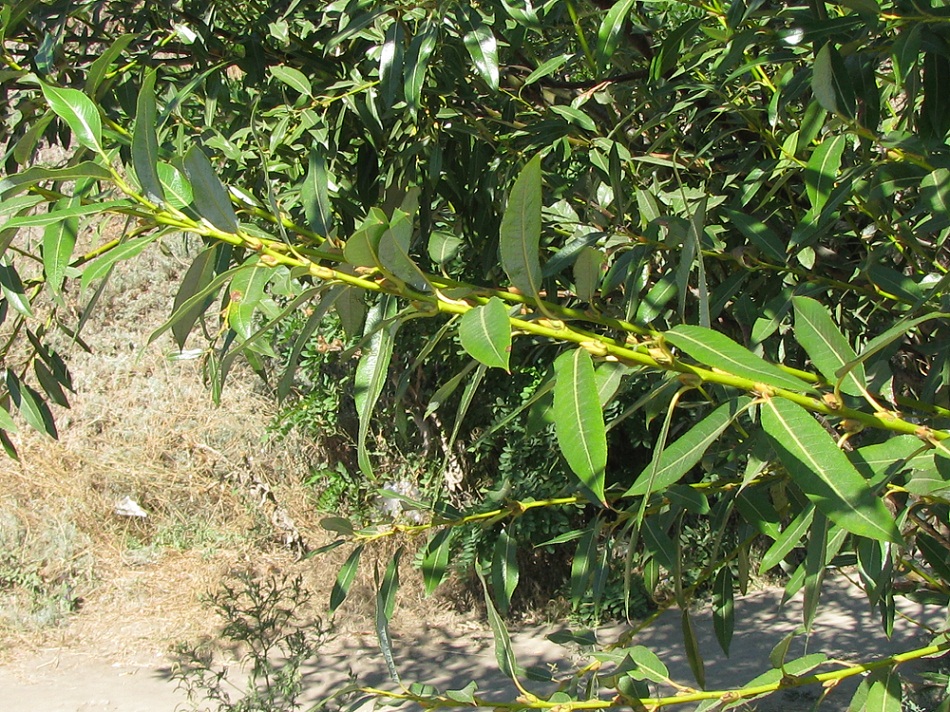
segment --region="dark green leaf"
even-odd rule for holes
[[[78,218],[70,217],[46,226],[44,230],[42,256],[47,284],[55,296],[60,294],[64,278],[72,256],[79,228]]]
[[[173,314],[177,314],[184,304],[198,293],[203,292],[215,277],[215,266],[220,250],[220,246],[213,246],[199,253],[183,277],[173,303]],[[172,332],[179,349],[183,349],[187,338],[195,323],[210,305],[214,294],[209,294],[203,300],[192,303],[187,311],[183,311],[172,326]]]
[[[713,589],[713,622],[717,639],[723,651],[728,655],[734,629],[734,583],[731,569],[728,563],[721,568],[716,577]]]
[[[405,33],[401,21],[395,20],[387,30],[380,55],[379,73],[381,89],[380,96],[384,108],[390,109],[396,103],[399,91],[402,87]]]
[[[328,185],[329,181],[325,155],[315,147],[310,151],[308,171],[301,190],[301,198],[309,227],[314,232],[324,237],[328,236],[332,227],[332,218],[329,198]]]
[[[495,648],[495,657],[500,670],[505,676],[515,680],[522,671],[517,662],[511,643],[510,636],[502,618],[498,613],[491,598],[488,586],[482,574],[478,571],[478,576],[481,581],[484,593],[484,597],[489,623],[493,633]]]
[[[495,543],[491,569],[492,588],[502,616],[507,616],[510,606],[511,598],[519,582],[519,570],[517,558],[517,542],[503,529]]]
[[[683,634],[686,653],[690,668],[700,688],[705,688],[705,669],[703,660],[698,641],[688,608],[684,608],[681,613],[681,626]]]
[[[401,546],[394,554],[387,567],[382,581],[377,590],[375,612],[375,624],[378,641],[391,678],[395,682],[399,684],[400,680],[393,656],[389,627],[389,623],[394,612],[396,592],[399,586],[398,566],[403,550]]]
[[[38,393],[29,386],[23,383],[8,369],[6,373],[6,384],[11,400],[28,424],[39,432],[44,433],[55,439],[58,435],[52,414],[47,404]]]
[[[491,28],[482,21],[475,9],[469,9],[463,22],[465,29],[463,40],[475,67],[479,75],[492,91],[497,91],[499,86],[499,74],[497,42]]]
[[[452,541],[453,528],[444,528],[436,533],[429,541],[424,552],[421,568],[423,575],[425,594],[427,596],[431,595],[444,579],[447,569]]]
[[[836,373],[846,364],[856,359],[856,354],[832,320],[826,308],[816,300],[806,297],[800,296],[792,299],[795,311],[795,335],[798,342],[808,354],[815,366],[829,383],[836,384],[838,380]],[[866,380],[863,365],[859,363],[855,368],[849,371],[841,381],[841,391],[854,396],[861,396],[866,390]]]
[[[841,134],[822,142],[814,151],[805,169],[805,176],[806,190],[814,211],[820,212],[828,201],[837,180],[842,158],[848,139],[847,135]]]
[[[815,97],[826,110],[843,115],[849,118],[855,118],[855,95],[846,67],[839,51],[829,42],[823,45],[817,54],[813,66],[812,89]]]
[[[33,317],[30,301],[26,294],[22,281],[15,267],[7,263],[6,257],[0,259],[0,291],[7,302],[19,313],[27,317]]]
[[[730,223],[738,229],[763,255],[779,264],[783,264],[786,258],[785,253],[785,246],[778,234],[764,223],[740,211],[726,208],[724,211]]]
[[[353,395],[360,421],[357,444],[358,458],[361,471],[372,481],[374,477],[373,469],[366,446],[372,416],[386,379],[393,350],[397,324],[389,323],[395,313],[396,300],[384,295],[371,309],[366,319],[365,334],[370,338],[364,349],[356,370]]]
[[[211,163],[199,145],[193,145],[185,155],[183,166],[192,187],[195,206],[199,214],[213,226],[224,232],[233,234],[238,232],[239,226],[227,190],[215,173]]]
[[[363,545],[358,545],[351,553],[341,568],[332,589],[330,596],[329,610],[332,615],[346,598],[357,572],[361,555],[363,550]]]
[[[413,117],[421,107],[421,96],[427,72],[429,61],[436,47],[438,31],[436,25],[432,23],[426,23],[425,28],[411,40],[404,67],[404,95]]]
[[[135,122],[132,139],[132,156],[135,173],[147,198],[161,206],[164,202],[164,193],[158,171],[158,144],[156,128],[157,124],[157,114],[154,88],[157,74],[154,69],[147,72],[138,96]]]

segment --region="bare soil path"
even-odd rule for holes
[[[1,707],[8,712],[171,712],[187,701],[167,678],[173,659],[154,629],[153,638],[139,637],[132,648],[114,639],[135,634],[128,626],[71,644],[66,630],[60,645],[13,657],[0,668]],[[510,690],[497,672],[490,631],[460,619],[458,626],[443,622],[415,638],[402,637],[394,641],[398,666],[405,682],[420,681],[447,690],[475,679],[484,693],[503,694]],[[708,612],[698,612],[696,619],[710,689],[719,689],[746,682],[767,669],[769,651],[783,636],[800,625],[800,599],[780,607],[781,590],[755,591],[737,603],[737,625],[730,658],[723,655],[715,641]],[[886,639],[859,591],[841,577],[827,582],[822,608],[806,652],[822,652],[845,663],[877,658],[927,644],[927,632],[900,617],[891,640]],[[371,635],[335,640],[305,671],[308,701],[318,700],[352,671],[362,683],[387,687],[385,667]],[[692,679],[682,647],[678,612],[670,611],[633,642],[650,647],[666,662],[674,678],[688,685]],[[522,665],[554,666],[563,672],[571,667],[571,653],[545,639],[553,627],[535,627],[514,632],[513,641]],[[810,710],[821,690],[804,688],[773,696],[750,707],[764,712]],[[945,624],[945,610],[911,605],[902,608],[906,616],[937,629]],[[844,710],[857,683],[857,678],[832,691],[820,709]],[[803,639],[790,651],[790,658],[805,653]],[[600,632],[605,640],[618,633],[617,628]],[[147,633],[152,627],[144,620],[140,630]]]

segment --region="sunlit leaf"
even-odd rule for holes
[[[604,481],[607,456],[606,431],[591,356],[586,350],[578,348],[564,353],[555,360],[556,379],[554,391],[554,418],[558,442],[562,453],[573,471],[584,485],[603,503],[604,497]]]
[[[453,529],[447,527],[437,532],[428,542],[424,552],[421,568],[426,596],[430,595],[435,591],[446,575],[452,542]]]
[[[826,140],[815,149],[805,169],[805,181],[808,197],[815,211],[821,211],[828,201],[837,180],[842,158],[848,139],[846,135],[840,134],[832,138]]]
[[[491,574],[492,586],[501,616],[507,616],[510,606],[512,596],[519,582],[519,568],[517,558],[517,542],[509,536],[506,530],[502,530],[496,540],[492,559]]]
[[[469,9],[462,22],[464,29],[463,42],[471,57],[475,68],[479,75],[492,91],[497,91],[499,86],[499,73],[497,43],[496,39],[490,27],[484,23],[474,9]]]
[[[369,338],[361,356],[355,373],[353,396],[359,417],[359,429],[357,447],[359,466],[364,475],[373,480],[374,472],[366,446],[370,425],[377,401],[382,392],[393,351],[395,334],[398,324],[388,322],[395,315],[396,301],[384,295],[371,309],[366,320],[365,333]]]
[[[612,5],[600,26],[598,33],[595,57],[599,68],[605,69],[617,48],[623,26],[634,4],[634,0],[622,0]]]
[[[41,83],[43,93],[52,110],[65,121],[80,144],[102,154],[101,137],[101,119],[98,109],[91,99],[79,90],[67,88],[61,88]]]
[[[666,340],[702,364],[719,369],[725,372],[774,387],[797,391],[813,390],[808,384],[784,372],[776,366],[765,361],[723,334],[700,326],[678,325],[664,335]]]
[[[807,297],[800,296],[792,299],[795,311],[795,335],[798,342],[806,351],[814,364],[828,382],[835,384],[838,380],[836,374],[839,369],[856,358],[854,350],[833,322],[826,308],[817,301]],[[849,371],[841,381],[841,391],[850,395],[860,396],[866,388],[866,380],[863,365],[859,364]]]
[[[539,246],[542,223],[542,194],[541,157],[537,154],[521,171],[511,190],[500,227],[500,246],[502,266],[514,287],[530,297],[538,298],[542,276],[539,254]]]
[[[820,424],[801,406],[781,398],[770,398],[763,403],[761,415],[763,427],[782,463],[805,494],[829,519],[852,533],[876,539],[902,543],[902,537],[890,513],[882,501],[871,491],[866,482]]]
[[[471,356],[487,366],[508,370],[512,338],[508,310],[502,300],[493,296],[487,303],[474,308],[463,315],[459,323],[459,338],[462,346]]]
[[[282,65],[272,65],[267,68],[272,75],[282,83],[304,96],[313,97],[313,91],[310,82],[304,73],[294,67]]]

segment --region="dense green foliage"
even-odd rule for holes
[[[895,596],[950,603],[950,351],[947,348],[947,247],[950,229],[950,10],[930,0],[390,3],[344,2],[13,2],[0,13],[5,177],[0,182],[5,392],[0,437],[13,456],[16,411],[31,426],[55,434],[49,402],[67,404],[67,365],[46,344],[55,328],[78,337],[115,262],[183,231],[200,235],[206,248],[194,258],[163,329],[152,340],[173,338],[180,348],[204,338],[206,374],[217,395],[239,356],[263,373],[281,399],[311,387],[311,415],[351,433],[354,455],[345,476],[368,491],[394,486],[412,516],[365,529],[337,517],[325,523],[353,548],[335,588],[331,608],[344,601],[364,547],[398,532],[430,537],[420,560],[427,590],[438,587],[454,558],[470,556],[484,578],[500,668],[522,684],[498,610],[506,613],[518,588],[525,544],[570,547],[574,606],[600,606],[617,570],[629,590],[641,578],[683,609],[684,643],[698,687],[670,693],[665,668],[649,651],[634,647],[592,652],[592,666],[548,700],[527,693],[501,707],[585,709],[691,704],[706,709],[789,686],[844,679],[870,668],[850,667],[811,675],[823,656],[787,661],[780,650],[753,686],[706,693],[688,603],[697,590],[713,588],[716,636],[728,652],[739,591],[755,570],[788,572],[788,595],[805,589],[804,630],[811,628],[820,601],[822,579],[830,567],[853,565],[888,631],[895,618]],[[862,682],[854,706],[900,710],[899,662],[950,649],[947,633],[901,658],[868,662],[873,673]],[[394,678],[387,625],[392,615],[401,549],[380,579],[376,632]],[[392,695],[432,706],[481,704],[472,692],[413,687]],[[309,384],[294,379],[299,363],[335,354],[332,370],[305,368]],[[78,296],[83,306],[79,317],[63,308]],[[463,542],[474,525],[491,535]]]

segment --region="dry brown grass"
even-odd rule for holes
[[[163,350],[173,350],[170,336],[144,349],[148,334],[165,319],[195,244],[173,238],[117,269],[82,337],[95,349],[91,355],[64,340],[58,344],[71,368],[76,389],[71,409],[56,412],[60,435],[58,442],[24,428],[14,437],[22,462],[0,460],[0,544],[15,548],[22,567],[32,561],[42,578],[57,584],[25,594],[21,585],[0,585],[0,644],[8,649],[41,646],[93,648],[111,656],[165,651],[174,642],[214,636],[218,622],[210,619],[201,601],[228,574],[238,570],[301,572],[314,595],[316,611],[323,610],[347,547],[303,562],[285,548],[258,494],[247,489],[235,472],[250,473],[267,484],[311,548],[329,542],[314,508],[315,493],[303,483],[316,445],[294,435],[280,442],[267,439],[274,406],[253,374],[237,370],[229,379],[220,406],[215,406],[202,381],[198,361],[171,361]],[[345,608],[342,630],[369,631],[374,598],[373,563],[383,569],[395,543],[369,550]],[[422,601],[409,566],[416,542],[406,542],[411,549],[404,558],[404,586],[395,633],[409,633],[448,614],[435,612],[431,601]],[[146,520],[116,516],[115,504],[128,495],[148,512]],[[37,616],[37,599],[57,604],[56,615]]]

